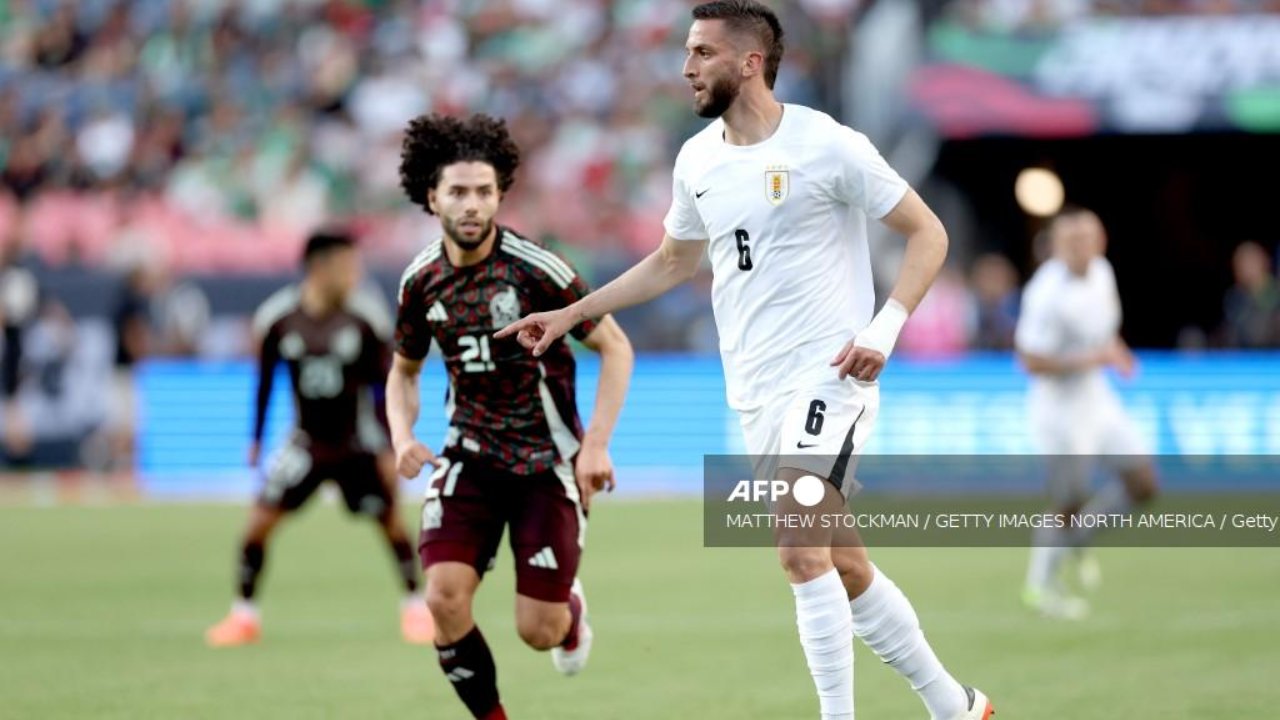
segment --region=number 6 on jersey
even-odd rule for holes
[[[750,271],[753,266],[749,245],[750,239],[749,233],[744,229],[737,229],[735,232],[736,242],[738,253],[738,268],[743,271]]]

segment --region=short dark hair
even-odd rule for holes
[[[773,89],[784,51],[784,33],[777,15],[772,9],[754,0],[719,0],[700,4],[693,8],[692,17],[696,20],[724,20],[730,31],[737,33],[748,33],[754,35],[765,52],[764,78],[768,88]]]
[[[484,162],[490,164],[495,170],[499,190],[505,193],[514,182],[514,174],[520,163],[519,149],[511,138],[504,120],[478,113],[464,119],[437,114],[424,115],[410,121],[402,145],[400,172],[401,185],[410,200],[432,213],[427,201],[428,191],[438,185],[443,167],[459,162]]]
[[[353,236],[344,230],[332,229],[316,231],[308,239],[303,253],[302,262],[304,268],[309,268],[316,261],[336,251],[344,249],[352,249],[356,246]]]

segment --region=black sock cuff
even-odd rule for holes
[[[451,661],[459,655],[464,654],[473,648],[486,645],[484,638],[477,625],[473,625],[472,629],[456,642],[445,645],[436,643],[435,647],[442,663]]]

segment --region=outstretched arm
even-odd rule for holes
[[[874,381],[880,373],[908,316],[918,305],[936,278],[945,260],[948,246],[947,234],[941,222],[915,191],[909,189],[900,201],[882,220],[890,229],[907,237],[906,250],[897,281],[888,301],[868,326],[846,345],[830,364],[837,367],[840,380],[850,375],[862,381]]]
[[[634,364],[634,354],[627,336],[611,316],[605,316],[583,342],[587,347],[600,354],[601,364],[595,403],[591,422],[584,435],[582,448],[576,462],[575,471],[584,507],[588,507],[592,493],[603,489],[611,492],[616,484],[608,448],[611,437],[626,396]]]
[[[577,324],[589,318],[600,317],[619,309],[649,301],[692,277],[695,273],[707,247],[707,241],[690,241],[678,240],[666,235],[660,247],[616,279],[565,308],[553,311],[531,314],[497,332],[495,338],[503,338],[514,334],[522,346],[532,350],[533,356],[539,356],[556,340]]]

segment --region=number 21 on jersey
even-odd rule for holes
[[[463,368],[465,372],[483,372],[495,370],[495,364],[492,360],[488,335],[465,335],[458,338],[459,345],[463,349],[460,359],[464,364]]]

